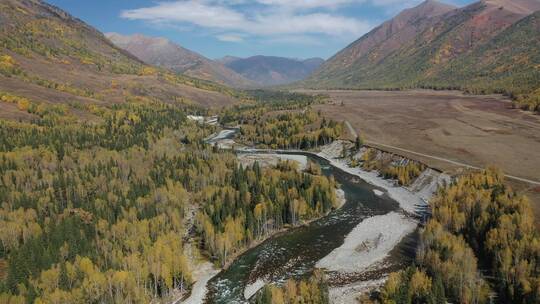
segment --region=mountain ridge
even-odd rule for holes
[[[479,53],[483,46],[487,45],[500,35],[504,35],[506,30],[536,11],[540,10],[540,1],[528,0],[483,0],[461,8],[452,9],[448,7],[438,10],[443,13],[414,19],[408,26],[402,27],[392,35],[384,36],[379,43],[367,43],[384,28],[388,28],[390,24],[404,24],[398,20],[404,15],[422,11],[428,5],[440,5],[433,1],[427,1],[414,8],[406,10],[362,37],[327,61],[322,67],[300,85],[312,88],[383,89],[417,88],[421,87],[438,88],[455,88],[475,92],[502,92],[513,95],[524,94],[535,90],[538,85],[530,82],[518,87],[509,77],[506,84],[493,79],[502,79],[504,73],[517,75],[524,65],[518,63],[516,58],[507,58],[502,52]],[[508,63],[509,70],[503,71],[489,69],[490,77],[480,77],[483,81],[475,83],[472,75],[462,73],[469,67],[456,65],[462,58],[475,54],[476,58],[467,60],[469,64],[480,65],[485,56],[497,57],[500,63],[516,61],[513,65]],[[539,38],[529,40],[531,44],[540,46]],[[449,77],[453,74],[459,74],[464,78]],[[539,33],[531,32],[532,37],[538,37]],[[539,64],[540,62],[532,61],[531,65]],[[442,81],[443,75],[449,81]]]
[[[132,54],[144,62],[148,64],[154,65],[165,68],[194,77],[216,82],[235,87],[247,87],[254,86],[254,83],[222,64],[207,58],[202,55],[197,53],[167,39],[162,37],[151,37],[140,34],[128,35],[124,35],[117,33],[105,33],[106,37],[114,44]]]
[[[165,71],[145,64],[134,56],[112,44],[103,34],[91,26],[56,7],[40,1],[25,1],[5,0],[0,3],[0,80],[0,93],[11,94],[25,98],[38,103],[81,104],[114,104],[136,99],[149,101],[162,100],[170,102],[179,101],[186,103],[217,106],[233,103],[235,92],[229,88],[210,82]],[[13,108],[12,104],[0,103],[3,109]],[[9,118],[7,112],[0,111],[0,117]]]
[[[298,59],[273,56],[258,55],[244,58],[227,56],[219,60],[226,66],[247,78],[257,83],[261,86],[271,86],[282,85],[305,79],[308,76],[325,61],[321,58]]]
[[[434,17],[450,11],[456,9],[454,6],[448,5],[432,0],[428,0],[414,8],[405,9],[393,18],[383,23],[355,41],[332,57],[326,63],[322,68],[327,68],[332,64],[336,64],[336,60],[340,66],[345,66],[353,62],[364,55],[372,48],[386,42],[393,37],[400,40],[392,43],[397,44],[401,40],[405,41],[410,38],[412,34],[408,33],[398,38],[394,36],[408,26],[414,26],[408,30],[413,32],[417,26],[423,26],[416,23],[423,19]]]

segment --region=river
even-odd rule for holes
[[[324,159],[307,153],[291,153],[304,155],[321,166],[323,174],[327,176],[332,175],[341,186],[345,194],[346,202],[342,208],[333,211],[326,216],[305,226],[289,230],[272,237],[238,257],[227,269],[222,271],[208,283],[208,291],[206,303],[226,304],[231,303],[246,303],[244,292],[246,285],[262,278],[267,282],[281,283],[290,278],[300,279],[310,275],[318,261],[343,244],[345,237],[361,222],[367,218],[388,213],[399,210],[399,204],[386,196],[377,196],[374,192],[377,188],[352,175],[345,172],[333,166]],[[414,237],[410,236],[402,241],[392,252],[386,266],[390,265],[386,270],[410,260],[413,254],[412,245]],[[361,280],[380,279],[381,273],[372,273]]]

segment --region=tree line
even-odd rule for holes
[[[326,120],[320,112],[313,110],[309,107],[303,110],[281,110],[271,113],[266,106],[262,106],[251,109],[245,110],[234,116],[234,121],[238,123],[240,127],[238,140],[244,144],[267,148],[278,149],[311,149],[328,144],[339,138],[343,132],[343,128],[342,124],[332,120]],[[226,118],[231,119],[229,114]]]

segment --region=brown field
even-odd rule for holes
[[[327,94],[331,97],[332,103],[315,107],[331,118],[349,121],[353,128],[372,145],[382,144],[381,148],[424,162],[433,167],[446,171],[459,170],[461,166],[429,157],[390,148],[386,145],[479,167],[494,165],[502,169],[507,174],[526,179],[540,182],[540,116],[510,108],[512,103],[500,96],[475,96],[465,95],[459,92],[417,90],[397,92],[367,91],[307,91]],[[512,185],[528,191],[540,216],[540,196],[537,191],[539,186],[513,180]]]

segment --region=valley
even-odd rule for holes
[[[347,160],[341,157],[346,145],[350,150],[350,143],[337,141],[312,152],[297,150],[277,150],[252,148],[234,142],[234,132],[223,130],[208,141],[227,149],[234,148],[240,160],[252,160],[247,163],[252,164],[255,159],[268,166],[272,164],[266,162],[271,156],[299,163],[302,169],[310,172],[312,166],[320,167],[324,175],[330,176],[339,183],[344,196],[340,207],[321,218],[298,227],[279,232],[260,244],[242,254],[209,282],[209,294],[206,299],[206,303],[243,303],[267,284],[283,283],[291,279],[300,280],[311,275],[318,268],[327,270],[331,301],[337,303],[348,298],[348,302],[354,301],[360,287],[366,284],[373,288],[381,285],[385,278],[390,272],[402,268],[404,261],[410,261],[414,256],[414,248],[417,240],[415,232],[420,218],[424,215],[426,204],[438,186],[450,177],[426,168],[418,180],[406,188],[380,177],[377,172],[369,172],[352,166]],[[352,243],[354,247],[366,246],[364,250],[351,249],[347,243]],[[369,225],[372,230],[366,234],[364,225]],[[397,227],[391,223],[401,222]],[[356,230],[363,231],[360,235]],[[339,251],[346,250],[345,254]]]
[[[72,2],[65,0],[0,0],[0,304],[395,304],[461,303],[466,304],[540,303],[540,0],[457,0],[447,4],[433,0],[399,5],[389,1],[222,1],[118,1]]]

